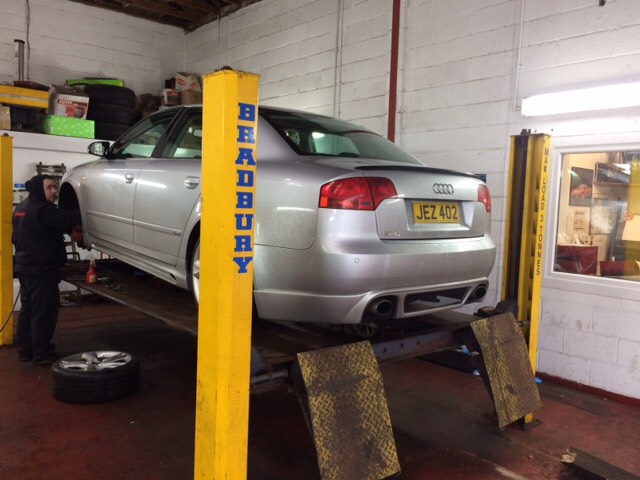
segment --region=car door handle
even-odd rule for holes
[[[135,180],[135,174],[129,173],[127,174],[125,174],[125,183],[130,184]]]
[[[184,184],[187,189],[194,189],[198,186],[200,182],[200,178],[198,177],[186,177],[184,181]]]

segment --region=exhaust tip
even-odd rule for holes
[[[471,298],[478,300],[482,299],[486,294],[487,292],[487,286],[483,284],[476,287],[471,294]]]
[[[393,301],[387,298],[381,298],[375,299],[369,303],[366,309],[367,312],[379,318],[388,318],[393,314],[395,306]]]

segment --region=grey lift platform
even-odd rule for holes
[[[485,318],[456,312],[443,312],[422,317],[405,323],[404,328],[390,332],[385,340],[377,343],[358,342],[338,328],[288,323],[254,321],[252,333],[252,394],[284,384],[293,384],[298,394],[314,440],[323,479],[385,478],[400,471],[381,377],[378,367],[379,363],[423,356],[430,353],[463,348],[479,372],[495,405],[499,428],[503,428],[542,407],[523,336],[512,313],[505,313]],[[174,327],[197,334],[197,306],[188,292],[173,287],[149,275],[144,275],[117,261],[98,262],[98,283],[88,285],[84,283],[84,273],[88,267],[86,262],[71,264],[63,279],[88,291],[164,321]]]

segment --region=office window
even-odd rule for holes
[[[620,278],[632,281],[640,281],[640,151],[617,151],[613,152],[569,153],[562,155],[562,166],[554,271],[582,275]]]

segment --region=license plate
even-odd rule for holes
[[[429,223],[446,223],[459,224],[461,220],[460,205],[456,202],[414,202],[412,205],[414,223],[420,224]]]

